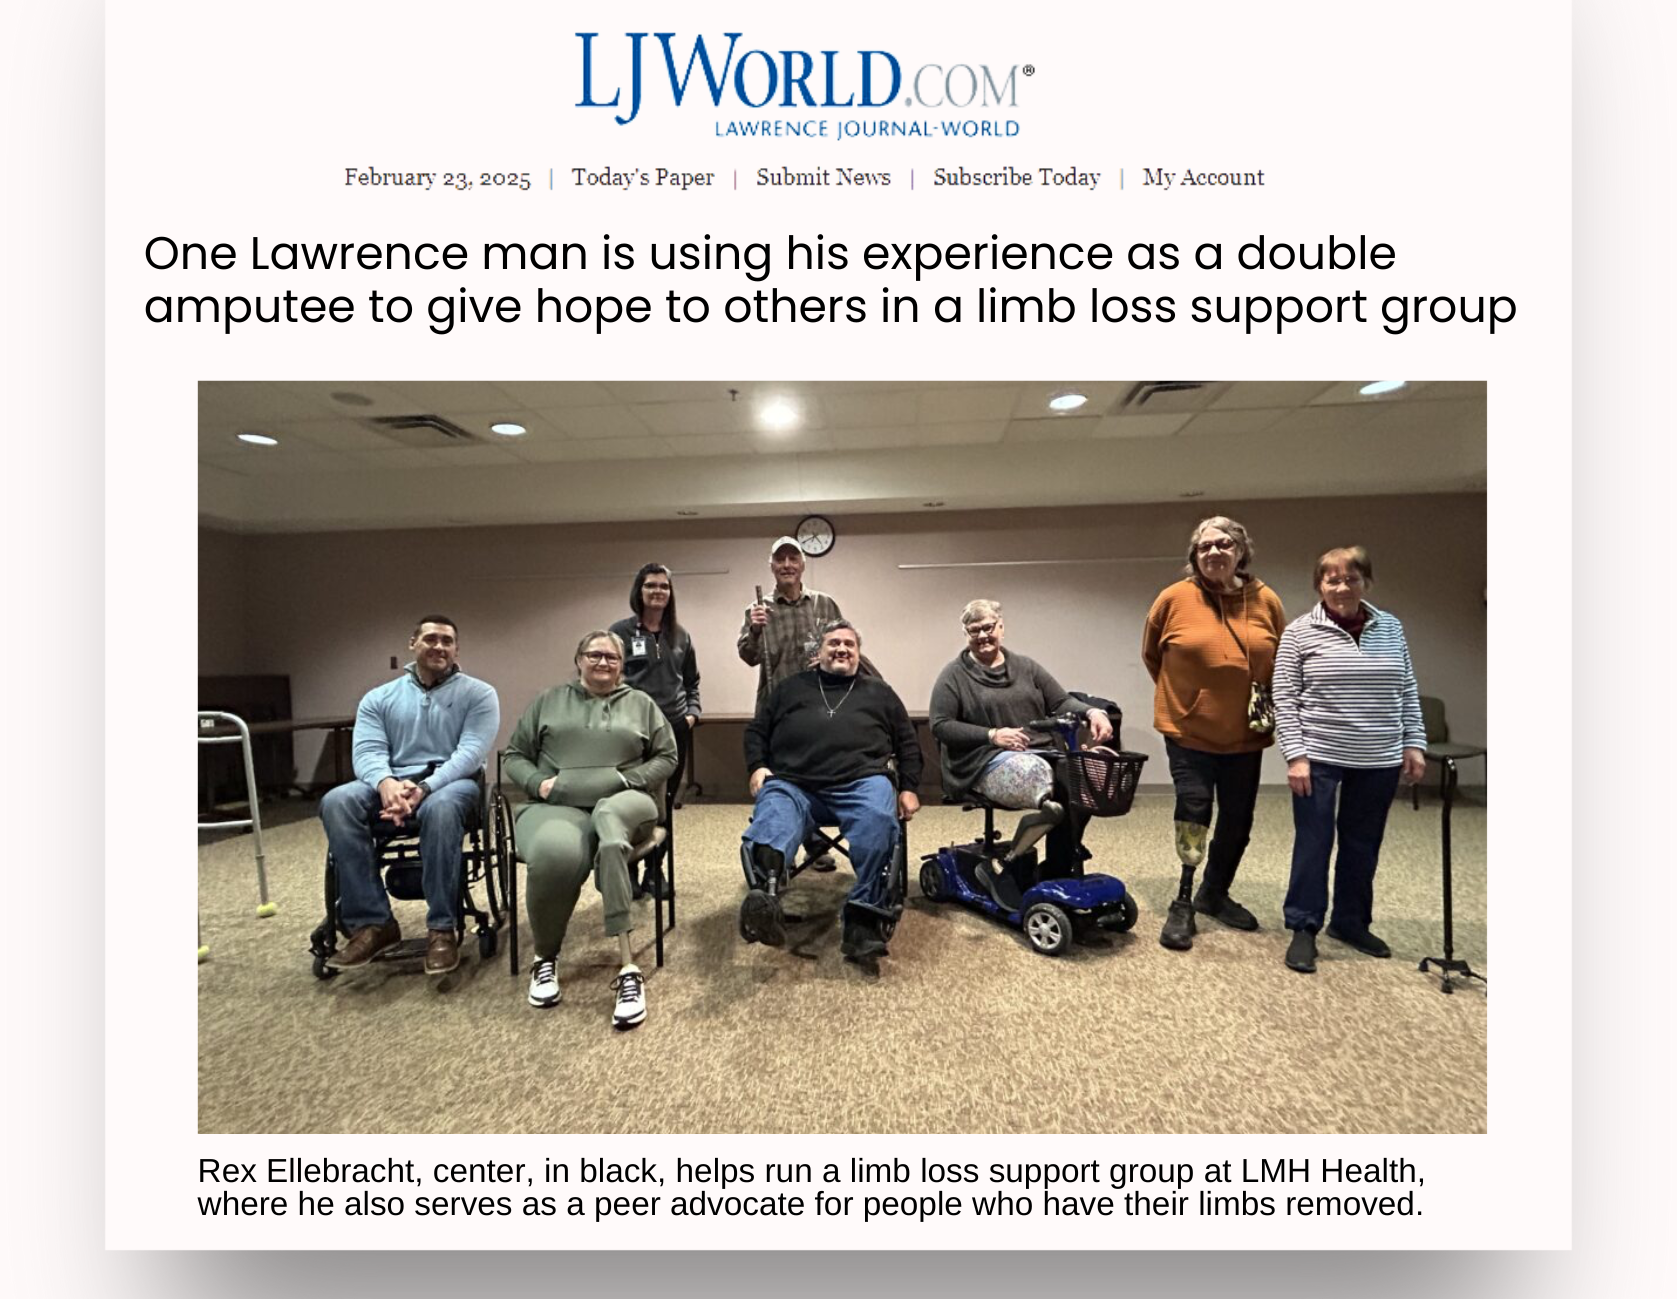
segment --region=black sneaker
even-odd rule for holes
[[[1388,958],[1392,955],[1389,946],[1381,939],[1368,930],[1356,932],[1341,929],[1330,923],[1325,930],[1328,936],[1348,945],[1369,956],[1377,958]]]
[[[808,859],[806,864],[809,869],[819,873],[829,873],[835,871],[837,867],[836,857],[831,852],[822,852],[817,855]]]
[[[785,931],[781,906],[777,898],[760,889],[751,889],[743,900],[739,915],[739,926],[741,935],[747,943],[761,943],[768,946],[781,947],[785,945]]]
[[[1307,974],[1316,972],[1316,958],[1317,954],[1315,936],[1312,932],[1300,929],[1294,932],[1285,957],[1285,965],[1294,971]]]
[[[1242,931],[1257,931],[1260,924],[1249,910],[1225,895],[1219,898],[1211,894],[1202,886],[1195,896],[1193,902],[1193,909],[1197,912],[1211,916],[1227,926]]]
[[[994,867],[999,864],[986,860],[980,862],[974,870],[974,876],[980,885],[997,905],[1007,912],[1016,912],[1023,907],[1023,898],[1018,885],[1010,873],[1004,870],[998,872]]]
[[[1193,909],[1188,902],[1179,898],[1170,904],[1168,915],[1160,936],[1160,944],[1170,950],[1186,951],[1191,949],[1196,931]]]
[[[853,915],[847,914],[844,919],[841,951],[845,958],[854,961],[874,959],[888,954],[887,945],[880,932],[877,921],[870,916]]]

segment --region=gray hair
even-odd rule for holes
[[[1187,549],[1187,561],[1184,576],[1197,579],[1201,576],[1197,563],[1197,547],[1206,531],[1216,529],[1227,533],[1236,543],[1240,553],[1236,565],[1236,573],[1242,576],[1250,576],[1250,564],[1255,556],[1255,549],[1245,528],[1238,522],[1225,516],[1213,516],[1199,521],[1190,536]]]
[[[969,601],[963,609],[959,619],[963,627],[969,626],[981,617],[992,617],[1000,621],[1002,614],[1001,602],[989,599],[980,598]]]

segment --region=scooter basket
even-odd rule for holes
[[[1063,759],[1063,777],[1070,802],[1097,817],[1123,816],[1130,810],[1146,755],[1128,751],[1122,752],[1096,748],[1082,750]]]

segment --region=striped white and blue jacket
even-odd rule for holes
[[[1288,761],[1301,757],[1359,769],[1398,766],[1405,747],[1425,750],[1426,742],[1417,684],[1401,621],[1365,602],[1368,618],[1359,640],[1335,624],[1320,603],[1288,625],[1279,641],[1273,681],[1279,747]]]

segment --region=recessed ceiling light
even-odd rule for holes
[[[1368,383],[1359,389],[1359,395],[1374,396],[1381,395],[1398,390],[1406,386],[1407,381],[1397,380],[1387,380]]]
[[[262,446],[278,446],[278,439],[265,434],[250,432],[236,434],[237,440],[251,445]]]
[[[491,425],[491,431],[502,436],[515,437],[524,435],[527,431],[526,427],[520,424],[512,422],[499,422]]]
[[[1049,409],[1056,412],[1064,413],[1078,409],[1088,401],[1087,397],[1082,393],[1070,390],[1053,393],[1049,400],[1048,405]]]
[[[774,432],[788,431],[799,423],[799,414],[797,409],[791,402],[783,400],[773,400],[761,406],[758,411],[758,420],[764,430]]]

